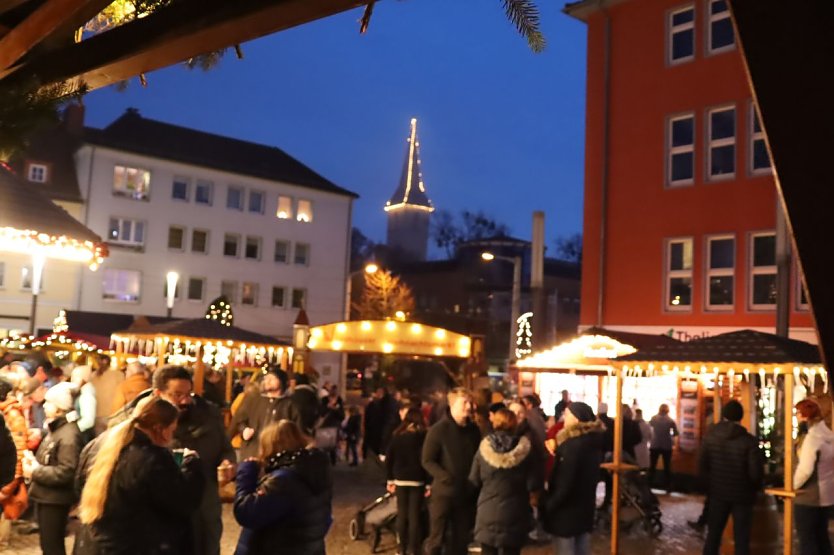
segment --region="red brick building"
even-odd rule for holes
[[[745,328],[774,332],[776,317],[776,291],[775,232],[777,197],[764,140],[755,115],[741,57],[724,0],[584,0],[566,6],[567,14],[588,24],[584,243],[580,325],[647,333],[670,333],[681,339]],[[816,342],[812,321],[795,266],[791,271],[790,336]]]

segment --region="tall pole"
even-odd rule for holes
[[[544,211],[534,211],[533,216],[533,229],[530,283],[532,300],[532,328],[533,332],[532,339],[532,350],[540,350],[552,342],[549,332],[547,309],[544,287],[544,237],[545,233],[544,224]]]
[[[784,465],[784,488],[785,492],[783,512],[783,554],[792,554],[793,540],[794,495],[793,473],[794,469],[793,420],[794,374],[789,371],[784,375]]]
[[[521,278],[522,260],[520,256],[516,256],[512,259],[514,265],[512,291],[512,298],[510,324],[510,335],[508,359],[508,367],[512,364],[515,359],[515,351],[517,338],[518,320],[520,316],[521,290]]]
[[[42,281],[42,276],[45,263],[45,257],[41,252],[37,251],[32,256],[32,268],[31,283],[32,299],[30,317],[30,327],[29,331],[30,335],[34,335],[36,328],[36,321],[38,298]]]
[[[790,236],[782,201],[780,196],[777,200],[776,213],[776,265],[777,269],[776,282],[776,336],[787,337],[789,332],[790,274],[791,261]]]

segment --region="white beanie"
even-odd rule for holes
[[[52,404],[57,408],[65,412],[69,412],[73,410],[74,406],[74,396],[77,388],[72,384],[68,382],[61,382],[51,387],[46,391],[44,399]]]
[[[81,382],[87,383],[90,382],[92,375],[92,370],[91,366],[87,365],[81,365],[74,368],[71,373],[71,380],[73,384],[80,386]]]

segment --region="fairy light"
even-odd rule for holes
[[[96,270],[108,254],[108,250],[106,244],[89,241],[81,241],[64,236],[56,236],[31,230],[22,230],[10,227],[1,227],[0,232],[0,252],[10,252],[29,255],[33,252],[41,252],[45,258],[87,263],[92,270]]]

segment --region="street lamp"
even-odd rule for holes
[[[30,278],[32,297],[30,320],[30,335],[35,335],[35,323],[37,310],[38,296],[40,292],[43,271],[46,257],[41,251],[35,251],[32,256],[32,274]]]
[[[176,271],[169,271],[166,275],[166,295],[167,317],[171,319],[179,275]]]
[[[520,315],[521,277],[522,258],[520,256],[510,257],[496,255],[490,252],[482,252],[481,257],[484,261],[489,262],[495,260],[499,260],[513,263],[514,267],[512,290],[511,315],[510,320],[510,332],[508,356],[508,366],[513,362],[516,346],[518,320]]]

